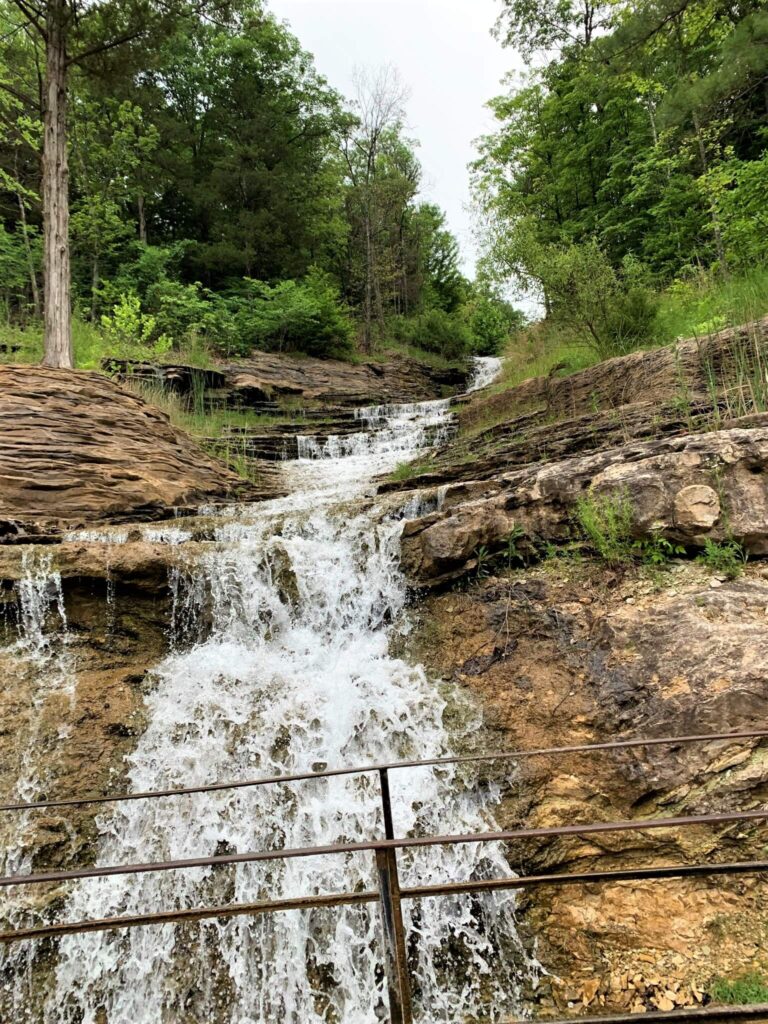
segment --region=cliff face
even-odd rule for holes
[[[520,570],[426,599],[417,607],[411,653],[457,689],[480,699],[485,727],[474,739],[478,750],[519,750],[599,743],[614,739],[748,731],[764,725],[768,686],[768,570],[752,567],[740,581],[722,582],[697,567],[683,565],[650,579],[641,573],[622,575],[585,563]],[[538,955],[550,976],[531,998],[543,1012],[568,1011],[568,1003],[621,1010],[664,1009],[701,1002],[716,976],[738,976],[748,971],[768,972],[768,920],[763,879],[759,876],[542,888],[522,898],[520,919],[538,944]],[[496,817],[505,828],[562,826],[589,822],[682,816],[762,808],[768,798],[768,750],[763,741],[749,740],[680,746],[653,746],[597,754],[538,757],[488,766],[489,778],[499,785],[502,797]],[[738,824],[531,841],[510,848],[511,862],[521,874],[588,871],[763,858],[768,830],[762,823]]]

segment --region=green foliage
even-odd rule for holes
[[[578,499],[576,506],[577,519],[583,535],[590,545],[607,564],[614,566],[630,564],[634,559],[633,537],[634,511],[631,501],[626,494],[601,494],[594,491]]]
[[[172,348],[172,339],[167,335],[159,333],[155,317],[141,312],[141,299],[136,294],[127,294],[122,296],[110,315],[102,315],[101,320],[105,343],[109,352],[119,357],[142,360],[158,359]]]
[[[706,538],[703,551],[699,558],[700,562],[716,575],[723,575],[730,579],[735,579],[742,575],[748,560],[748,554],[741,544],[733,540],[718,542]]]
[[[337,290],[328,276],[315,270],[303,282],[285,281],[273,286],[257,281],[248,281],[247,295],[232,302],[240,351],[247,351],[256,348],[272,351],[299,351],[326,357],[344,358],[352,352],[354,328],[348,313],[340,301]]]
[[[403,342],[440,355],[450,360],[460,359],[470,354],[473,347],[473,334],[461,316],[456,314],[452,315],[441,309],[432,309],[410,318],[402,318],[392,324],[392,331],[396,341]]]
[[[473,291],[461,272],[458,245],[438,207],[418,200],[421,172],[414,142],[405,136],[403,90],[389,71],[350,103],[328,86],[295,36],[257,0],[196,4],[76,3],[78,15],[68,26],[78,48],[87,36],[142,37],[105,51],[93,62],[73,63],[70,79],[70,183],[73,296],[76,315],[106,332],[100,342],[89,334],[83,350],[88,365],[98,365],[98,355],[162,356],[170,338],[175,350],[205,361],[215,354],[247,354],[255,347],[354,358],[356,337],[373,359],[394,318],[414,318],[399,342],[420,349],[424,341],[432,358],[451,359],[473,349],[465,306]],[[0,3],[0,60],[9,89],[0,90],[0,178],[3,221],[0,231],[0,297],[9,323],[24,324],[40,316],[41,252],[39,57],[16,4]],[[484,351],[496,345],[501,326],[491,310],[471,311]]]
[[[594,245],[621,279],[627,256],[639,260],[650,273],[650,282],[633,284],[621,299],[610,334],[619,339],[612,351],[641,343],[653,321],[646,291],[649,284],[664,287],[690,267],[741,272],[766,259],[765,220],[767,112],[763,86],[768,65],[768,14],[761,0],[748,0],[735,6],[720,0],[647,0],[592,4],[565,0],[504,0],[499,34],[528,58],[543,54],[523,79],[510,77],[510,91],[491,102],[498,130],[481,141],[480,156],[474,167],[474,189],[486,223],[484,265],[498,280],[514,280],[539,289],[549,312],[572,301],[574,289],[594,304],[595,293],[615,290],[604,266],[597,264],[592,288],[581,273],[584,258],[595,259],[584,247]],[[546,287],[537,269],[539,253],[531,240],[544,252],[571,253],[569,273],[551,276]]]
[[[726,978],[722,977],[715,979],[709,990],[714,1002],[719,1004],[734,1005],[742,1005],[768,1003],[768,980],[758,972],[752,972],[736,978]]]
[[[472,335],[472,353],[481,356],[494,356],[501,352],[512,334],[523,327],[524,319],[521,313],[488,288],[474,287],[471,296],[462,308],[462,315]]]
[[[671,559],[686,555],[686,547],[676,544],[656,533],[652,536],[635,541],[632,547],[632,551],[644,565],[657,568],[666,565]]]

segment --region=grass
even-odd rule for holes
[[[723,279],[710,273],[702,272],[676,282],[662,294],[656,329],[657,344],[669,344],[680,338],[703,337],[728,327],[735,326],[759,319],[768,313],[768,267],[756,269],[746,274]]]
[[[423,475],[430,472],[435,469],[435,464],[433,460],[427,460],[418,462],[406,462],[399,464],[391,474],[390,479],[395,482],[405,482]]]
[[[380,349],[372,356],[361,355],[358,361],[367,361],[384,362],[393,356],[402,356],[412,359],[436,369],[452,369],[460,366],[463,361],[448,359],[436,353],[405,343],[391,340],[383,343]]]
[[[165,413],[174,425],[199,438],[218,440],[239,432],[267,426],[283,421],[281,417],[269,414],[260,414],[252,411],[210,407],[204,403],[202,392],[194,393],[187,398],[167,389],[161,385],[139,379],[133,380],[127,379],[126,386],[148,402]]]
[[[710,987],[710,993],[713,999],[717,1003],[729,1005],[743,1005],[768,1003],[768,980],[757,972],[753,972],[737,978],[717,978]]]

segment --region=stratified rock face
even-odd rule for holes
[[[555,541],[569,540],[574,528],[576,500],[589,491],[628,499],[632,503],[638,536],[656,534],[690,546],[701,545],[706,538],[718,541],[734,536],[753,554],[768,554],[768,427],[738,429],[630,444],[594,454],[502,473],[496,480],[452,486],[444,496],[444,511],[406,525],[402,545],[404,567],[416,584],[428,584],[452,578],[467,570],[479,547],[502,547],[514,529],[522,530],[529,539]]]
[[[640,574],[619,575],[594,565],[548,564],[428,597],[414,614],[413,651],[451,686],[468,690],[480,700],[484,721],[467,750],[538,750],[614,740],[739,733],[763,728],[768,688],[768,570],[751,565],[741,580],[722,582],[694,563],[678,565],[654,581]],[[539,939],[538,957],[555,979],[534,994],[541,1007],[567,1017],[568,1001],[614,1010],[657,1010],[660,994],[669,989],[682,997],[676,1006],[694,1002],[715,977],[768,969],[768,917],[763,880],[757,876],[543,887],[522,897],[518,918]],[[747,738],[687,744],[668,743],[588,754],[567,752],[487,765],[488,776],[502,791],[495,818],[503,828],[545,828],[586,823],[719,814],[765,808],[768,789],[768,750],[763,739]],[[520,874],[614,870],[672,864],[754,860],[763,857],[768,831],[763,821],[589,836],[545,837],[513,846],[512,862]]]
[[[233,496],[245,487],[242,480],[202,451],[190,438],[175,429],[163,413],[99,374],[24,366],[0,366],[0,537],[45,532],[87,523],[161,517],[174,509]]]
[[[454,369],[436,369],[406,357],[394,358],[385,363],[355,363],[261,352],[256,351],[249,358],[202,371],[185,366],[160,366],[109,359],[105,365],[109,370],[141,379],[153,381],[178,392],[187,393],[193,389],[195,377],[201,378],[206,388],[228,406],[269,407],[273,401],[286,398],[347,407],[416,402],[442,397],[443,388],[460,389],[466,384],[467,372]]]

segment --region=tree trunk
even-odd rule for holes
[[[26,214],[26,210],[22,195],[17,192],[17,198],[19,207],[20,221],[24,243],[30,281],[32,300],[35,319],[39,320],[41,315],[41,306],[35,261],[30,242]]]
[[[71,292],[69,236],[69,180],[67,142],[67,59],[66,52],[68,11],[66,0],[49,0],[46,21],[46,60],[43,163],[44,279],[44,365],[59,368],[73,368],[71,324]]]
[[[90,317],[91,323],[96,324],[98,297],[98,289],[100,281],[100,261],[98,253],[94,253],[92,261],[91,305]]]
[[[145,197],[143,193],[139,193],[137,201],[138,213],[138,221],[139,241],[144,244],[147,244],[147,231],[146,220]]]
[[[365,281],[364,311],[365,323],[363,343],[363,347],[366,354],[371,354],[373,347],[372,321],[373,317],[373,283],[374,265],[372,231],[370,210],[366,207],[365,217],[366,260]]]
[[[714,202],[710,202],[710,213],[721,275],[727,278],[728,274],[728,266],[719,218]],[[707,174],[709,170],[709,164],[705,144],[697,111],[693,110],[692,115],[703,173]]]

